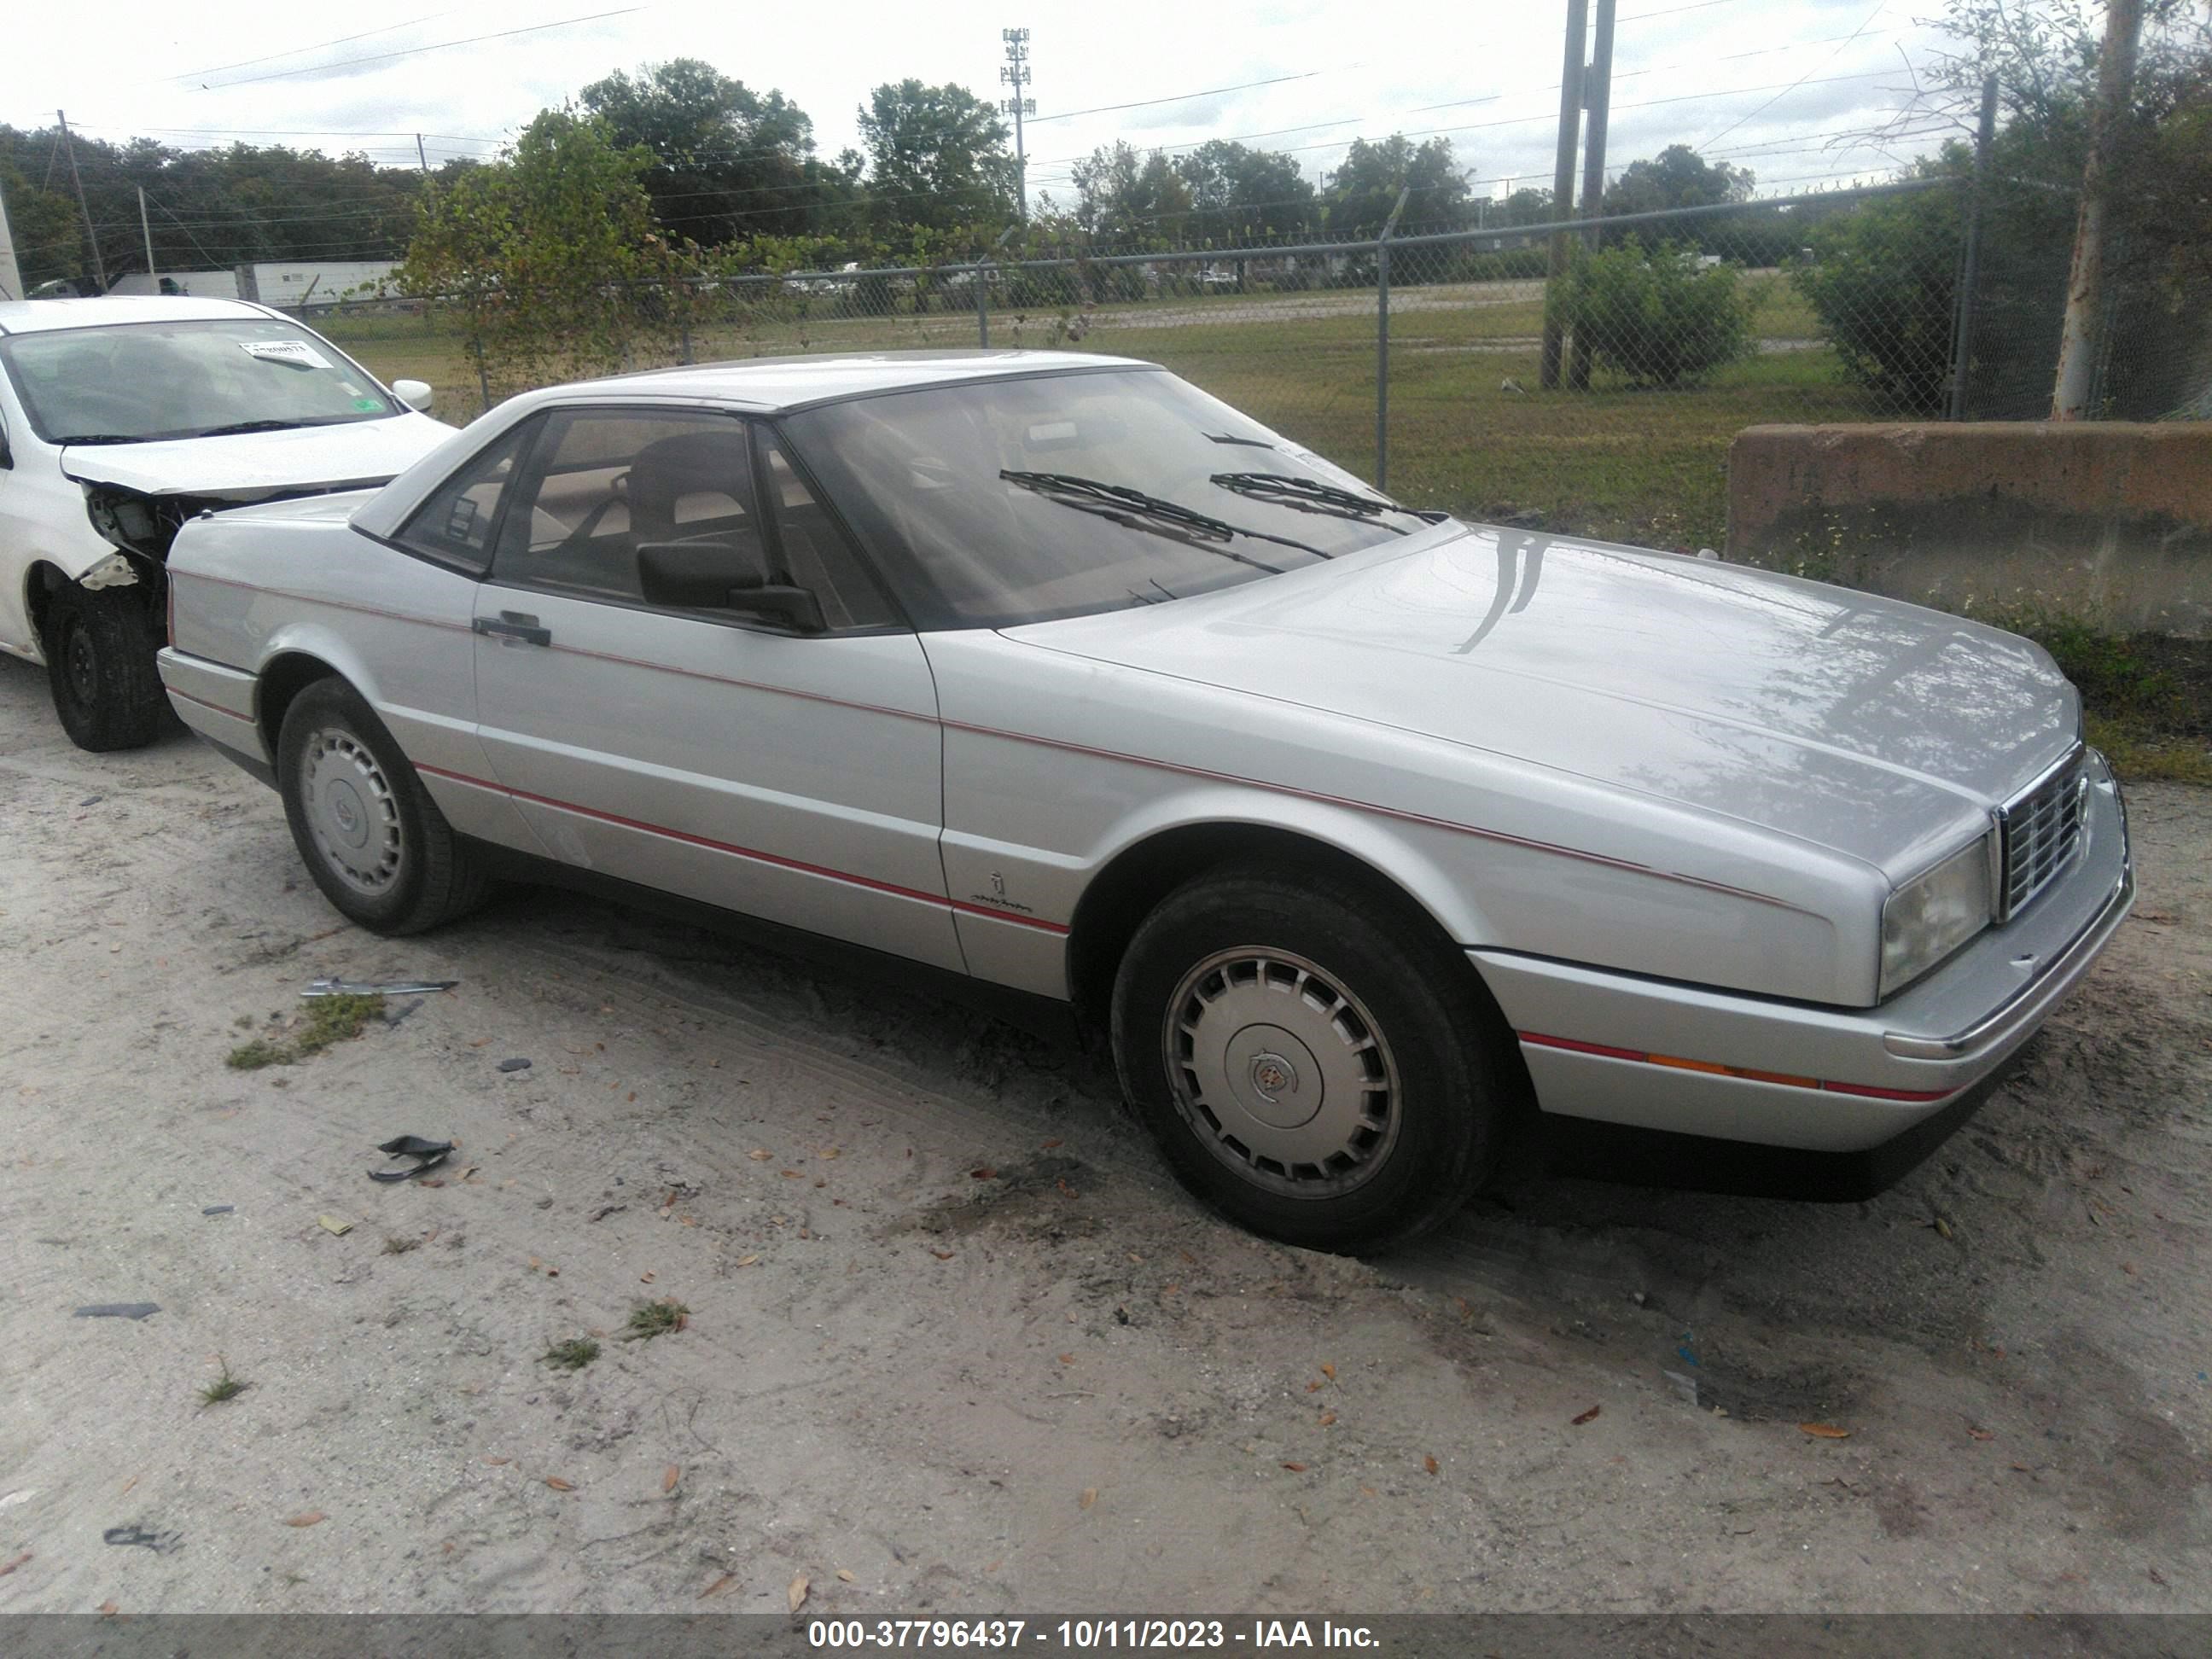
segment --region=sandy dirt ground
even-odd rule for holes
[[[83,756],[60,737],[39,672],[0,662],[0,1610],[781,1610],[793,1577],[809,1578],[808,1611],[2212,1610],[2212,793],[2168,787],[2134,793],[2143,898],[2110,954],[1974,1123],[1899,1188],[1864,1206],[1753,1202],[1532,1176],[1413,1252],[1364,1263],[1280,1249],[1194,1208],[1120,1110],[1103,1067],[961,1011],[589,902],[526,890],[439,934],[395,943],[339,926],[297,866],[276,798],[179,733],[133,756]],[[229,1070],[233,1045],[300,1013],[299,989],[324,975],[458,977],[460,988],[292,1067]],[[374,1144],[404,1131],[461,1142],[442,1184],[374,1185]],[[674,1334],[620,1340],[634,1309],[667,1296],[690,1310]],[[541,1363],[550,1344],[599,1332],[600,1357],[574,1372]],[[81,1305],[148,1301],[144,1320],[74,1317]],[[224,1362],[246,1391],[203,1405]]]

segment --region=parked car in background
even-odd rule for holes
[[[383,483],[433,447],[452,430],[426,416],[431,388],[409,380],[389,389],[327,340],[283,315],[253,303],[149,296],[0,302],[0,649],[47,667],[57,711],[70,738],[88,750],[125,749],[149,741],[167,713],[154,663],[164,614],[166,556],[177,526],[195,514],[240,504]]]
[[[1609,1123],[1723,1163],[1752,1147],[1869,1191],[1953,1129],[2119,925],[2133,892],[2119,791],[2081,735],[2075,694],[2033,644],[1951,616],[1723,563],[1474,525],[1408,508],[1156,367],[1071,353],[975,353],[773,360],[672,370],[527,394],[489,414],[379,492],[249,507],[186,525],[171,553],[174,633],[161,671],[184,720],[280,793],[301,857],[334,907],[366,927],[406,933],[463,914],[501,873],[678,902],[867,951],[907,984],[921,970],[1084,1013],[1109,1032],[1122,1083],[1182,1181],[1243,1224],[1309,1246],[1374,1248],[1435,1225],[1494,1169],[1509,1135],[1544,1121]]]

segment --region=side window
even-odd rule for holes
[[[762,463],[761,475],[775,526],[781,577],[817,594],[830,629],[880,627],[897,622],[896,613],[848,537],[792,464],[781,441],[763,426],[757,435]]]
[[[753,491],[746,425],[738,418],[617,408],[562,410],[551,415],[500,536],[494,574],[501,580],[596,598],[642,601],[639,568],[641,550],[678,557],[696,574],[706,564],[727,568],[727,586],[765,580],[766,566]]]
[[[528,420],[471,461],[432,495],[401,527],[397,539],[403,544],[440,562],[483,574],[491,563],[493,536],[520,459],[540,422]]]

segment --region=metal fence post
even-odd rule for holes
[[[1389,342],[1389,270],[1390,238],[1409,198],[1410,187],[1402,188],[1383,225],[1377,243],[1377,337],[1376,362],[1376,486],[1378,490],[1387,491],[1388,471]]]
[[[1986,76],[1983,87],[1972,185],[1965,231],[1963,255],[1954,314],[1954,349],[1948,418],[1952,422],[1964,421],[1971,363],[1972,338],[1978,281],[1979,231],[1994,134],[1998,91],[1997,76]]]
[[[984,263],[979,259],[972,270],[980,349],[988,349],[990,343],[988,295]]]

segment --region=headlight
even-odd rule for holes
[[[1885,998],[1924,973],[1984,928],[1991,919],[1993,836],[1982,838],[1892,893],[1884,906],[1879,995]]]

